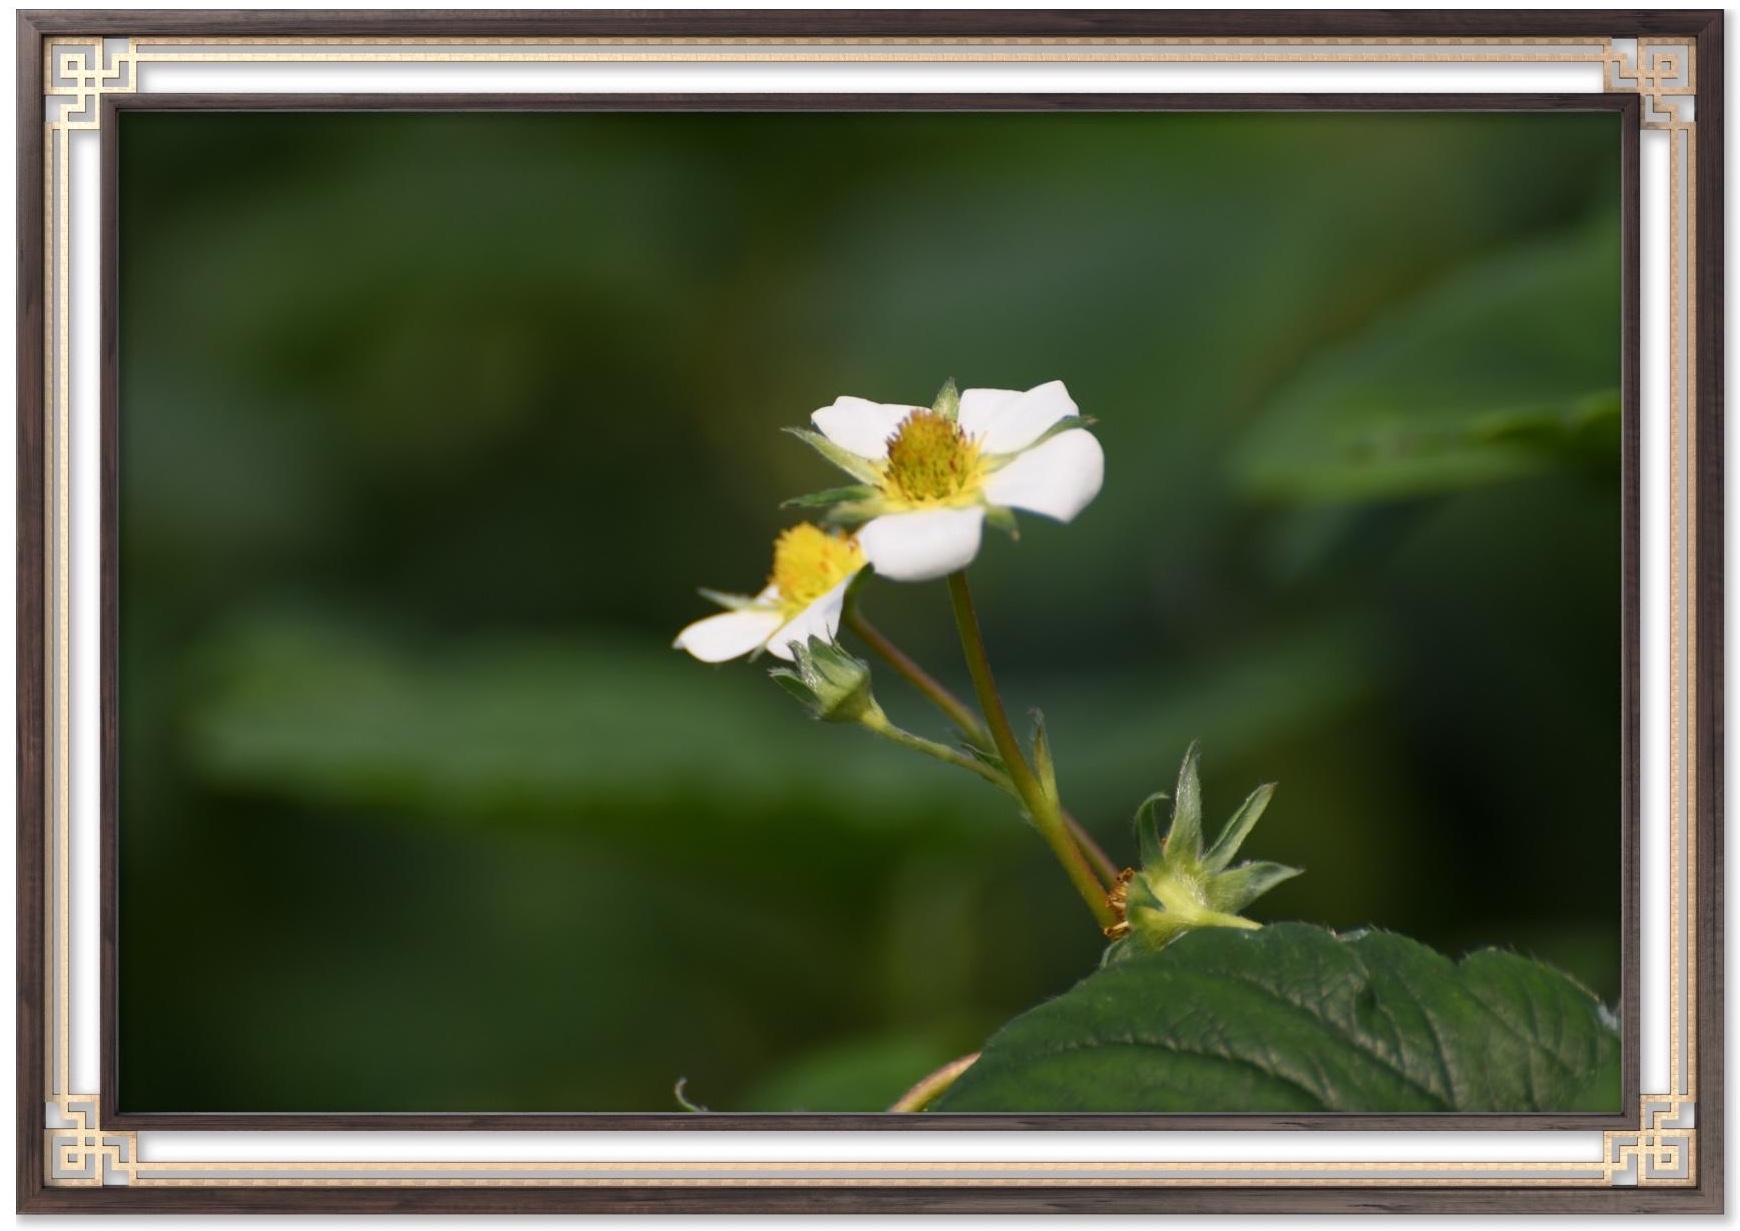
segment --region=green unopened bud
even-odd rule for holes
[[[803,703],[814,718],[825,721],[881,724],[886,721],[872,693],[870,666],[831,642],[812,636],[807,643],[792,643],[794,662],[791,668],[780,667],[770,671],[770,677]]]
[[[1197,744],[1191,744],[1181,767],[1168,828],[1163,838],[1159,829],[1159,805],[1169,798],[1162,793],[1151,797],[1139,808],[1135,822],[1143,867],[1123,873],[1109,898],[1119,920],[1105,930],[1114,943],[1105,954],[1105,963],[1162,948],[1187,931],[1208,927],[1260,928],[1259,924],[1240,915],[1251,902],[1281,882],[1300,874],[1300,870],[1269,862],[1250,862],[1228,867],[1273,795],[1274,784],[1264,784],[1250,794],[1206,853],[1203,848]]]

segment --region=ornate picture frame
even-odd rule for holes
[[[250,1212],[910,1211],[1711,1212],[1722,1208],[1723,441],[1723,24],[1720,12],[460,12],[42,12],[19,15],[18,725],[19,1206],[23,1211]],[[116,608],[115,129],[134,109],[875,109],[919,101],[929,108],[1610,109],[1625,125],[1625,510],[1626,648],[1624,1114],[1614,1116],[1276,1117],[953,1117],[896,1125],[871,1117],[122,1115],[104,1101],[115,1076]],[[626,73],[686,66],[868,68],[1071,70],[1078,81],[1056,92],[971,79],[968,93],[847,80],[820,93],[775,93],[728,75],[702,93],[671,93],[663,76],[591,90],[588,67]],[[1115,67],[1236,74],[1210,89],[1186,77],[1172,89],[1101,93],[1093,73]],[[945,1132],[872,1134],[872,1146],[828,1144],[824,1129],[1024,1129],[954,1151]],[[724,1149],[700,1129],[786,1129],[762,1156]],[[1447,1128],[1424,1153],[1370,1154],[1374,1133]],[[1086,1128],[1131,1130],[1113,1158],[1050,1136]],[[310,1147],[280,1158],[248,1141],[250,1129],[303,1130]],[[1232,1149],[1243,1133],[1300,1130],[1266,1155]],[[346,77],[386,65],[402,73],[383,93]],[[1177,1151],[1176,1131],[1195,1128],[1220,1149]],[[515,1153],[531,1129],[571,1144]],[[1471,87],[1455,73],[1506,75],[1503,88]],[[295,74],[324,66],[338,74],[331,89]],[[214,1154],[187,1130],[236,1138]],[[473,1134],[495,1134],[500,1147],[469,1155]],[[666,1129],[659,1145],[611,1134]],[[1528,72],[1544,72],[1555,89],[1524,85]]]

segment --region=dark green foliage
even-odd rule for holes
[[[1481,950],[1457,963],[1411,940],[1380,930],[1345,936],[1302,924],[1276,924],[1256,932],[1215,929],[1189,933],[1159,953],[1129,960],[1093,974],[1067,993],[1013,1020],[989,1041],[982,1056],[932,1108],[937,1111],[1242,1112],[1497,1112],[1617,1110],[1619,1038],[1611,1016],[1586,989],[1552,968],[1503,951]]]

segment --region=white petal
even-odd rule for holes
[[[963,431],[973,438],[983,437],[1001,410],[1010,403],[1024,396],[1021,391],[983,388],[971,388],[961,392],[957,420]]]
[[[718,663],[749,654],[763,645],[769,636],[780,627],[781,613],[771,610],[735,610],[704,618],[683,629],[674,642],[674,647],[683,649],[703,662]]]
[[[969,389],[961,395],[959,422],[966,433],[975,438],[985,452],[996,454],[1014,453],[1030,445],[1058,420],[1079,415],[1079,410],[1061,381],[1053,381],[1019,394],[1008,391]]]
[[[898,581],[921,581],[939,578],[966,567],[975,557],[979,547],[984,511],[981,506],[953,509],[927,509],[886,515],[869,521],[858,533],[858,542],[869,564],[882,576]]]
[[[794,642],[805,643],[813,636],[826,641],[835,641],[841,618],[845,594],[854,577],[848,577],[803,609],[789,621],[772,634],[767,643],[768,653],[790,662],[794,657],[789,647]]]
[[[882,404],[855,397],[842,396],[831,405],[812,412],[811,420],[815,427],[832,442],[853,453],[871,460],[884,460],[887,454],[887,442],[902,421],[918,407]]]
[[[984,496],[993,505],[1028,510],[1066,523],[1071,520],[1101,491],[1104,469],[1104,452],[1098,440],[1087,430],[1069,430],[1022,454],[985,479]]]

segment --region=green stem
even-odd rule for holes
[[[995,751],[995,745],[988,730],[971,709],[867,620],[855,605],[849,605],[844,622],[868,647],[941,711],[971,743],[986,752]],[[1081,824],[1065,809],[1060,814],[1073,839],[1098,872],[1104,890],[1115,884],[1119,869]]]
[[[1103,886],[1064,826],[1060,808],[1046,793],[1030,768],[1006,714],[994,680],[965,572],[955,572],[947,578],[958,631],[975,690],[996,750],[1004,762],[1012,784],[1033,821],[1102,928],[1116,922]]]
[[[845,617],[845,624],[880,657],[947,716],[966,737],[987,750],[991,747],[989,734],[971,709],[865,619],[855,605],[849,605]]]
[[[944,762],[967,770],[984,779],[1001,790],[1013,793],[1010,782],[989,766],[954,749],[904,730],[891,722],[877,709],[859,718],[860,726],[899,745]]]

